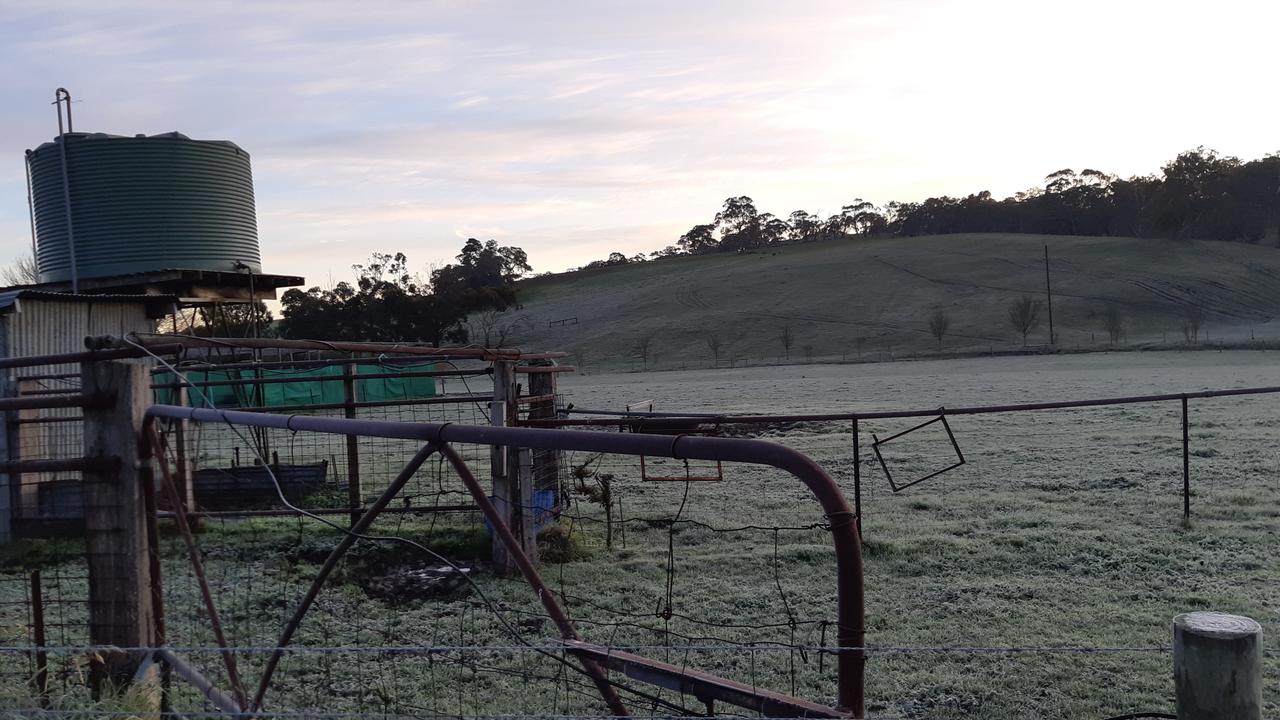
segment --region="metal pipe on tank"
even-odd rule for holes
[[[32,268],[38,270],[38,263],[36,259],[37,246],[34,215],[34,203],[32,191],[32,181],[31,164],[32,150],[27,150],[25,154],[25,164],[30,227],[32,247]]]
[[[64,88],[58,88],[55,92],[55,104],[57,108],[59,131],[58,143],[60,154],[61,177],[63,190],[72,291],[78,294],[78,271],[75,250],[74,233],[69,184],[68,167],[66,153],[66,133],[72,131],[71,105],[71,94]],[[62,115],[62,104],[65,97],[67,117],[66,131],[63,130]]]

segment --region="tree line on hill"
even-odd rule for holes
[[[961,233],[1014,233],[1214,240],[1255,243],[1280,237],[1280,153],[1247,162],[1201,147],[1181,153],[1157,174],[1123,178],[1093,169],[1056,171],[1046,176],[1044,185],[999,200],[986,190],[961,198],[942,196],[915,202],[891,202],[881,207],[859,198],[825,219],[800,209],[784,219],[758,209],[751,197],[729,197],[711,222],[694,226],[671,245],[647,255],[628,256],[617,252],[579,268],[592,269],[679,255],[695,255],[722,252],[746,252],[781,244],[866,236],[907,236]]]
[[[355,284],[340,282],[332,288],[291,289],[281,296],[282,317],[276,329],[281,336],[291,338],[322,338],[339,340],[424,342],[436,345],[469,342],[470,330],[466,322],[469,315],[504,311],[517,305],[515,282],[531,270],[525,250],[517,247],[499,246],[493,239],[483,243],[474,238],[468,239],[454,262],[435,269],[425,278],[410,271],[406,255],[375,253],[367,264],[353,266],[358,275]]]

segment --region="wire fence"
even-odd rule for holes
[[[876,444],[919,423],[911,418],[863,419],[856,433],[848,420],[702,423],[692,431],[772,440],[816,458],[852,494],[859,475],[872,607],[868,617],[871,717],[1013,716],[1028,697],[1062,715],[1169,696],[1167,620],[1175,611],[1229,601],[1237,608],[1265,608],[1274,560],[1254,547],[1276,518],[1274,431],[1280,418],[1271,401],[1261,396],[1198,401],[1188,410],[1196,524],[1181,528],[1183,430],[1177,405],[1131,405],[949,418],[955,444],[939,424]],[[829,526],[804,488],[778,471],[753,466],[576,452],[557,463],[563,499],[541,538],[545,578],[586,639],[608,651],[631,652],[822,703],[833,704],[834,620]],[[338,566],[285,656],[266,697],[271,716],[576,717],[602,713],[600,695],[556,636],[554,623],[522,581],[489,570],[489,530],[473,511],[417,512],[468,501],[455,473],[434,459],[416,472],[399,501],[412,512],[388,514],[369,532],[425,544],[449,563],[396,542],[360,543]],[[208,517],[198,543],[224,625],[248,684],[253,684],[307,585],[342,533],[307,518],[242,515]],[[262,456],[276,468],[332,457],[326,489],[299,499],[304,508],[344,508],[345,436],[282,431],[265,436],[274,458],[224,426],[201,424],[187,432],[195,469]],[[224,690],[230,688],[182,541],[171,537],[161,543],[167,642]],[[611,678],[636,713],[675,718],[730,712],[692,694],[640,684],[614,673]],[[384,490],[415,444],[359,439],[362,492]],[[484,425],[483,404],[368,409],[381,419]],[[189,684],[173,683],[167,701],[188,717],[210,713],[209,701]],[[958,449],[965,463],[897,493],[884,472],[906,483],[955,464]],[[72,641],[48,643],[47,653],[81,658],[89,650]],[[472,445],[464,453],[470,465],[486,466],[490,448]],[[24,640],[0,651],[33,669]],[[607,433],[634,429],[622,422],[593,428]]]

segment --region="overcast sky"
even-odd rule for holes
[[[1037,184],[1053,169],[1090,167],[1125,175],[1152,172],[1180,151],[1201,144],[1248,159],[1280,150],[1275,49],[1280,5],[1256,1],[1168,2],[998,0],[821,2],[665,1],[628,2],[218,1],[0,0],[0,159],[0,258],[16,257],[30,244],[21,153],[56,135],[53,90],[62,85],[74,94],[76,130],[128,134],[179,131],[196,138],[233,140],[252,155],[265,271],[303,274],[316,284],[343,279],[373,251],[405,251],[415,267],[448,260],[469,235],[525,247],[536,271],[561,270],[619,251],[632,254],[664,247],[695,223],[709,221],[726,196],[749,194],[762,210],[784,216],[797,208],[829,215],[859,196],[875,203],[990,190],[1000,197]]]

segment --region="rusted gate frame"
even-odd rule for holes
[[[590,658],[633,679],[693,696],[705,704],[709,713],[713,713],[716,700],[758,712],[767,717],[843,718],[848,716],[837,709],[726,679],[688,668],[646,658],[630,653],[579,641],[568,640],[563,643],[570,652],[580,657]]]
[[[166,646],[154,649],[153,656],[161,661],[176,674],[200,692],[207,701],[220,711],[240,717],[244,711],[243,706],[218,688],[195,668]]]
[[[829,519],[837,562],[837,643],[848,650],[837,652],[837,695],[839,708],[861,718],[864,711],[864,589],[861,545],[853,512],[835,481],[810,458],[788,447],[757,440],[677,436],[660,436],[430,423],[403,423],[384,421],[281,415],[157,405],[148,409],[148,417],[239,424],[258,427],[337,434],[356,434],[439,443],[461,443],[622,454],[662,456],[683,459],[742,462],[769,465],[791,473],[811,490]],[[520,547],[502,522],[492,524],[515,557],[524,557]],[[477,505],[492,510],[486,494],[478,486]],[[533,585],[536,572],[529,563],[526,577]],[[545,603],[551,594],[542,593]]]
[[[170,470],[164,443],[154,423],[148,422],[144,428],[145,445],[151,456],[159,461],[163,490],[173,510],[173,517],[183,537],[214,635],[238,704],[243,707],[246,702],[246,695],[233,652],[229,648],[212,593],[204,569],[202,557],[193,535],[182,499]]]

